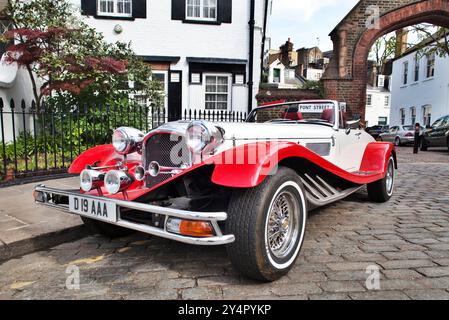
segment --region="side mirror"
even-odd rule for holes
[[[350,133],[352,129],[356,129],[360,128],[360,124],[361,120],[359,118],[358,120],[354,120],[348,121],[346,123],[346,134],[348,134]]]

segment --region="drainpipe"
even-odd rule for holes
[[[252,110],[253,96],[254,74],[253,76],[254,70],[254,42],[255,20],[255,0],[250,0],[250,9],[249,32],[249,62],[248,87],[248,115]]]
[[[267,24],[268,16],[268,12],[269,0],[265,0],[265,8],[264,17],[263,34],[262,41],[261,60],[261,64],[260,73],[262,77],[263,69],[263,62],[265,50],[266,34]]]

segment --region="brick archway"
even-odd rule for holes
[[[404,27],[424,22],[449,28],[449,0],[392,0],[388,1],[368,0],[361,0],[330,34],[332,40],[334,44],[334,55],[323,77],[325,91],[327,98],[346,102],[349,113],[358,114],[364,119],[365,113],[367,79],[366,78],[368,54],[376,39],[385,34]],[[373,5],[378,6],[380,14],[379,29],[368,29],[364,23],[372,13],[366,9]]]

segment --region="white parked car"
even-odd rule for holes
[[[304,240],[308,212],[313,209],[342,199],[367,185],[369,198],[376,202],[387,202],[393,194],[396,155],[393,143],[377,142],[354,122],[346,122],[345,113],[336,101],[321,100],[284,103],[254,109],[245,123],[213,123],[201,120],[172,122],[161,126],[145,134],[133,128],[118,128],[114,134],[111,145],[99,146],[85,152],[74,161],[69,172],[80,174],[80,192],[61,190],[38,186],[35,191],[36,202],[81,216],[86,225],[95,231],[110,236],[120,236],[132,230],[196,245],[226,245],[229,256],[235,267],[248,277],[268,281],[278,279],[292,268]]]

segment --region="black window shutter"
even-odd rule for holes
[[[132,7],[132,11],[133,18],[146,18],[147,16],[147,0],[133,0]]]
[[[223,23],[232,23],[232,0],[218,0],[218,21],[222,22]]]
[[[172,20],[183,20],[185,19],[186,5],[186,0],[172,0]]]
[[[81,10],[83,15],[87,15],[92,16],[96,15],[97,8],[96,7],[97,1],[95,0],[81,0]]]

